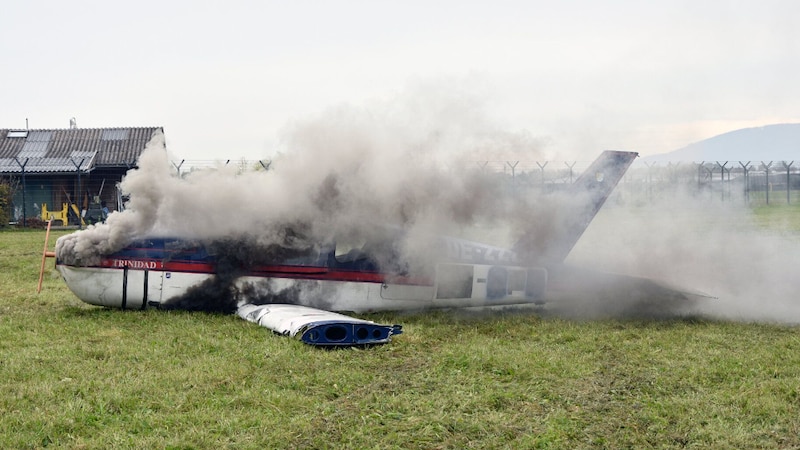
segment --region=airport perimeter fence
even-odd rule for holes
[[[707,161],[697,162],[683,161],[649,162],[638,159],[631,167],[621,181],[614,194],[618,201],[644,203],[685,195],[717,202],[740,202],[748,204],[800,203],[800,161]],[[546,160],[536,161],[490,161],[486,160],[459,164],[465,171],[477,170],[502,176],[511,191],[537,190],[541,192],[550,192],[564,188],[573,182],[588,168],[592,161],[577,160],[569,161]],[[257,170],[270,170],[272,162],[268,160],[251,161],[247,160],[201,161],[182,160],[171,163],[181,177],[197,170],[204,170],[215,167],[235,165],[238,171]]]
[[[800,202],[800,161],[715,161],[693,162],[650,162],[639,159],[629,169],[612,195],[612,203],[644,204],[690,196],[696,199],[715,202],[726,202],[750,205],[769,204],[796,204]],[[592,161],[575,160],[571,161],[544,160],[538,161],[487,161],[460,161],[452,165],[465,172],[478,171],[499,176],[512,194],[530,192],[546,193],[564,189],[571,184],[588,168]],[[248,171],[270,171],[275,169],[271,160],[240,160],[176,160],[170,162],[178,176],[185,177],[196,171],[211,170],[222,168],[233,169],[237,173]],[[5,183],[13,189],[4,196],[7,200],[0,209],[0,217],[9,216],[12,223],[25,223],[24,217],[36,217],[39,213],[34,204],[24,212],[25,184],[11,176]],[[91,184],[84,173],[84,183],[81,182],[81,173],[76,173],[77,185],[90,190]]]
[[[646,201],[650,201],[682,193],[710,201],[727,202],[738,202],[751,205],[766,204],[790,204],[800,202],[800,162],[792,161],[706,161],[702,162],[640,162],[631,167],[621,185],[631,195],[637,195]]]

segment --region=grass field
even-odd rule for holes
[[[232,316],[153,311],[125,312],[84,305],[70,293],[49,264],[42,294],[35,294],[44,231],[2,231],[0,241],[0,448],[699,448],[800,448],[800,329],[787,326],[717,322],[701,320],[576,322],[525,315],[481,317],[449,313],[368,316],[377,321],[404,324],[404,333],[387,345],[366,349],[322,350],[279,336]]]
[[[783,231],[796,234],[800,231],[800,202],[791,204],[767,205],[760,205],[753,207],[753,215],[755,222],[766,228]]]

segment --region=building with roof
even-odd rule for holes
[[[130,128],[80,128],[58,129],[0,129],[0,179],[11,180],[16,187],[13,198],[12,221],[24,222],[24,218],[41,217],[42,208],[46,207],[49,211],[60,210],[65,203],[81,211],[89,209],[90,205],[104,202],[112,212],[122,206],[117,186],[127,171],[137,166],[139,157],[151,139],[159,133],[163,133],[163,127],[134,127]]]

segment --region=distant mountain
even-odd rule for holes
[[[784,161],[800,160],[800,124],[776,124],[760,127],[741,129],[726,133],[694,143],[680,149],[667,153],[644,157],[644,161]]]

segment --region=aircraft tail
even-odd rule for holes
[[[544,230],[535,227],[517,241],[515,250],[522,259],[544,263],[558,263],[565,259],[635,159],[639,154],[635,152],[605,151],[577,179],[564,193],[564,198],[559,200],[559,207],[554,221]]]

